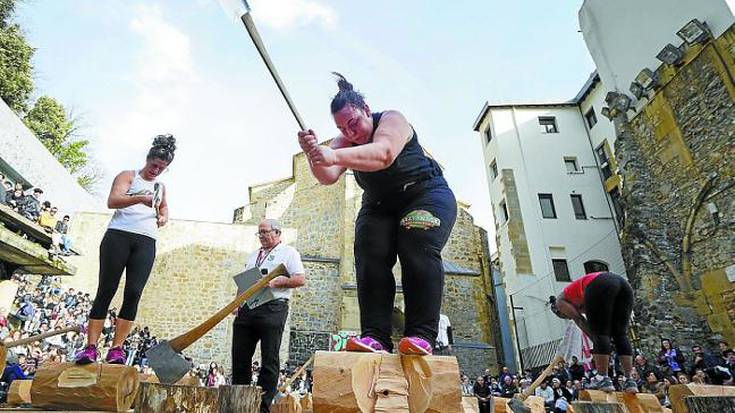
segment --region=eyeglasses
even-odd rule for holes
[[[269,233],[275,231],[274,229],[269,229],[271,230],[260,230],[254,234],[257,237],[264,236]]]

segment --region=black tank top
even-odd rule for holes
[[[369,172],[354,171],[354,175],[358,184],[365,192],[365,196],[369,199],[379,200],[405,191],[414,185],[442,175],[442,171],[436,161],[427,156],[418,141],[417,135],[412,126],[413,134],[392,164],[387,168],[379,171]],[[372,113],[374,127],[373,132],[377,129],[383,113]]]

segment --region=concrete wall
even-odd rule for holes
[[[42,188],[44,192],[42,199],[51,201],[53,205],[58,207],[61,213],[73,213],[79,211],[101,211],[103,207],[102,201],[95,198],[85,191],[67,171],[4,102],[0,101],[0,170],[14,181],[19,180],[30,185]]]
[[[677,31],[693,18],[706,22],[717,37],[735,22],[732,11],[732,5],[723,0],[694,1],[690,0],[618,0],[614,1],[602,0],[585,0],[579,12],[579,22],[588,49],[596,65],[604,84],[611,90],[627,92],[630,84],[643,68],[655,69],[661,62],[655,57],[668,42],[678,46],[683,42],[676,35]]]

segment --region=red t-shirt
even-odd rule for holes
[[[565,299],[567,300],[577,307],[582,307],[584,303],[584,293],[586,286],[604,272],[596,272],[587,274],[572,282],[572,283],[565,287],[563,291]]]

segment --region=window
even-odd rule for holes
[[[568,267],[567,260],[565,259],[552,259],[552,263],[556,280],[560,282],[571,282],[571,279]]]
[[[489,124],[486,130],[485,130],[483,134],[485,138],[486,142],[486,144],[490,143],[493,137],[492,134],[492,130],[490,125]]]
[[[577,219],[587,219],[586,213],[584,207],[581,195],[577,194],[571,194],[570,196],[576,220]]]
[[[501,225],[506,223],[508,221],[509,217],[506,203],[505,199],[499,203],[500,223]]]
[[[494,159],[490,165],[490,171],[491,181],[494,181],[496,177],[497,179],[498,174],[497,163]]]
[[[580,172],[579,166],[576,157],[565,157],[564,160],[567,172],[570,173]]]
[[[558,133],[558,130],[555,116],[541,116],[537,119],[539,119],[539,123],[544,129],[544,133]]]
[[[605,272],[609,271],[607,264],[602,261],[592,260],[584,263],[585,274],[593,273],[598,272]]]
[[[591,107],[584,115],[588,128],[591,129],[594,127],[597,122],[596,113],[595,115],[594,107]]]
[[[552,194],[538,194],[540,204],[543,218],[549,218],[553,219],[557,218],[554,205],[553,198]]]
[[[604,142],[596,148],[595,151],[598,161],[600,165],[601,171],[605,180],[612,176],[612,171],[610,165],[609,158],[607,152],[605,148],[605,142]]]
[[[622,228],[624,224],[624,211],[620,194],[619,189],[615,186],[609,193],[612,204],[614,210],[615,216],[620,227]]]

